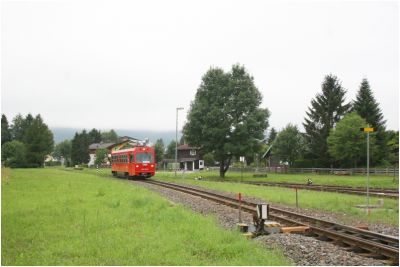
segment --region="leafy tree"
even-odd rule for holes
[[[118,141],[118,136],[116,132],[112,129],[108,132],[102,132],[101,135],[101,141],[103,141],[105,143],[117,143]]]
[[[213,154],[211,153],[206,153],[203,157],[204,162],[205,166],[213,166],[215,161],[214,158]]]
[[[12,140],[10,127],[9,126],[7,118],[4,114],[2,114],[1,121],[1,145]]]
[[[100,131],[95,129],[94,127],[88,134],[89,143],[91,144],[96,143],[100,143],[102,140],[102,136]]]
[[[73,165],[81,163],[80,158],[80,140],[81,138],[79,133],[77,132],[76,132],[73,139],[71,141],[71,160]]]
[[[185,140],[184,135],[182,135],[179,141],[178,146],[180,145],[184,145],[185,144]]]
[[[14,140],[22,141],[26,127],[25,126],[25,120],[21,114],[18,114],[14,117],[11,129],[12,137],[13,141]]]
[[[80,164],[84,164],[88,163],[90,158],[89,155],[88,148],[90,144],[89,143],[89,138],[87,133],[85,129],[79,135],[77,132],[71,142],[71,160],[73,165]]]
[[[100,165],[107,159],[108,155],[108,150],[106,149],[98,149],[97,151],[96,149],[95,159],[95,163],[96,165]]]
[[[54,150],[53,154],[56,158],[60,158],[63,157],[68,167],[71,160],[71,141],[69,140],[65,140],[56,145]]]
[[[174,159],[175,157],[176,143],[173,139],[169,144],[167,148],[167,150],[165,154],[165,157],[163,158],[170,159]]]
[[[330,134],[327,140],[329,148],[329,153],[337,160],[341,161],[344,166],[352,164],[355,168],[360,161],[366,157],[366,134],[359,129],[367,126],[367,122],[356,113],[352,112],[347,115],[340,121],[339,121],[334,129],[331,129]],[[375,140],[374,135],[370,133],[370,150],[371,154],[373,153]]]
[[[269,134],[267,141],[267,144],[270,145],[272,144],[276,137],[278,133],[277,132],[275,129],[275,128],[272,127]]]
[[[52,133],[39,114],[35,118],[29,113],[25,118],[20,114],[19,114],[13,118],[13,124],[11,128],[11,133],[12,137],[15,141],[19,141],[19,143],[13,143],[17,150],[19,148],[18,156],[12,158],[22,160],[17,165],[20,167],[41,167],[44,161],[44,157],[53,151],[54,142]],[[20,145],[22,143],[25,149],[20,149]],[[12,165],[16,167],[16,164]]]
[[[225,73],[221,68],[210,68],[202,78],[201,84],[197,91],[195,98],[191,105],[188,116],[188,120],[183,130],[185,139],[189,144],[200,147],[206,153],[212,152],[216,160],[220,162],[220,177],[224,177],[233,157],[239,158],[249,152],[254,152],[258,146],[258,141],[255,139],[263,139],[264,130],[268,127],[269,110],[265,109],[259,108],[263,97],[254,84],[254,79],[248,74],[243,66],[238,65],[234,65],[229,73]]]
[[[2,145],[2,151],[1,155],[2,161],[5,166],[14,168],[21,167],[25,167],[26,163],[26,149],[25,145],[21,142],[16,140],[13,140]]]
[[[156,157],[156,161],[157,163],[162,161],[164,158],[164,153],[165,149],[163,139],[157,139],[156,143],[154,145],[155,153]]]
[[[308,145],[309,153],[308,157],[314,160],[318,166],[328,166],[332,161],[328,151],[327,138],[329,135],[330,129],[334,127],[337,122],[346,114],[347,114],[350,108],[350,104],[344,104],[346,90],[341,85],[337,77],[333,75],[327,75],[322,84],[322,93],[316,95],[315,99],[311,100],[311,105],[306,113],[307,117],[303,123],[306,133],[305,137]]]
[[[361,117],[365,119],[370,126],[375,128],[376,133],[375,135],[376,139],[377,151],[376,157],[371,161],[373,165],[374,164],[387,158],[389,153],[388,146],[387,148],[388,137],[385,131],[385,125],[386,121],[384,120],[382,112],[373,94],[367,79],[363,79],[360,86],[356,96],[356,99],[353,104],[353,110],[357,112]]]
[[[53,137],[53,133],[49,130],[48,126],[44,123],[39,113],[34,119],[30,120],[29,114],[26,119],[26,129],[24,134],[23,141],[27,148],[27,154],[26,156],[28,165],[34,167],[41,167],[44,161],[44,157],[49,154],[53,151],[54,142]]]
[[[389,152],[388,160],[390,164],[394,165],[398,165],[399,161],[399,131],[387,131],[388,140],[387,144]]]
[[[303,154],[305,149],[305,141],[303,135],[301,134],[296,126],[289,123],[276,137],[274,145],[272,149],[274,154],[278,156],[282,160],[288,162],[290,166],[293,166],[296,160],[300,158]]]

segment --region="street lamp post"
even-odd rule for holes
[[[176,140],[175,155],[175,177],[177,177],[177,152],[178,142],[177,138],[178,132],[178,112],[179,110],[183,110],[183,108],[182,107],[178,107],[177,109],[176,107],[176,138],[175,142]]]
[[[369,185],[370,181],[369,174],[369,130],[367,133],[367,200],[368,216],[370,213],[370,205],[369,201],[370,203],[369,194]]]

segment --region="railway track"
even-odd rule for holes
[[[369,231],[328,221],[273,207],[270,206],[269,220],[278,221],[286,225],[307,226],[310,230],[307,234],[322,240],[331,241],[341,246],[350,251],[356,252],[363,256],[381,259],[388,260],[390,264],[398,265],[399,259],[399,242],[398,238]],[[235,208],[238,208],[239,204],[238,200],[234,198],[211,192],[177,184],[151,180],[143,180],[142,182],[152,184],[193,195]],[[257,203],[242,200],[241,205],[242,211],[247,212],[253,215],[257,215],[256,208]]]
[[[354,187],[335,186],[325,185],[307,185],[295,183],[291,183],[269,182],[254,182],[248,181],[250,182],[241,182],[247,184],[265,186],[274,186],[290,188],[294,188],[310,190],[321,191],[334,192],[350,194],[362,195],[366,195],[366,188]],[[382,197],[398,199],[399,197],[399,193],[398,189],[391,189],[369,188],[369,195],[375,197]]]

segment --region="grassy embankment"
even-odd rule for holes
[[[398,200],[392,199],[384,199],[384,206],[380,209],[372,209],[369,216],[364,210],[356,208],[355,205],[362,204],[366,204],[366,196],[361,196],[335,193],[304,190],[298,190],[299,207],[340,213],[347,215],[345,217],[341,216],[343,223],[354,220],[362,219],[367,222],[379,222],[389,224],[395,226],[399,226],[399,204]],[[272,204],[277,203],[295,207],[296,203],[295,190],[287,188],[258,186],[234,183],[223,183],[211,181],[197,181],[192,178],[201,175],[206,178],[209,178],[206,172],[186,174],[185,176],[179,173],[178,178],[173,178],[175,173],[169,173],[157,172],[156,179],[192,184],[208,188],[235,193],[241,192],[243,194],[249,196],[259,197]],[[281,175],[281,177],[290,180],[298,179],[298,174],[294,177]],[[380,180],[385,178],[379,177],[373,177],[374,183],[376,186]],[[378,198],[372,197],[369,203],[374,204],[378,203]],[[249,180],[254,180],[248,174],[243,177]],[[228,180],[233,176],[237,182],[236,174],[230,174]],[[262,179],[270,181],[270,177]],[[389,184],[386,179],[383,184]],[[335,176],[326,179],[335,179]],[[353,179],[353,176],[346,179]],[[320,177],[321,181],[324,177]],[[278,178],[275,175],[275,180]]]
[[[306,184],[308,178],[312,179],[313,184],[322,185],[334,185],[341,186],[362,187],[366,187],[366,176],[359,175],[347,176],[315,174],[308,173],[300,174],[290,174],[268,173],[268,177],[253,177],[253,173],[245,172],[243,174],[243,179],[241,172],[230,172],[228,171],[225,178],[222,180],[227,181],[249,181],[282,182]],[[382,176],[370,175],[370,187],[385,188],[399,188],[399,177],[387,176]],[[195,172],[182,174],[182,172],[178,172],[178,177],[193,178],[198,177],[199,175],[208,180],[217,181],[221,181],[221,179],[218,172],[214,171],[202,171],[200,172]],[[173,176],[174,172],[157,172],[158,175],[167,176]]]
[[[16,169],[2,173],[2,265],[285,265],[290,264],[282,255],[280,251],[267,250],[246,239],[236,232],[224,230],[218,227],[214,218],[201,216],[182,207],[171,203],[152,192],[121,179],[106,179],[92,173],[75,171],[68,172],[55,169]]]

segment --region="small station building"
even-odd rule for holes
[[[177,159],[179,163],[179,168],[182,170],[189,171],[193,171],[200,170],[204,169],[204,161],[202,158],[202,156],[198,147],[194,147],[187,144],[184,144],[177,147]]]

